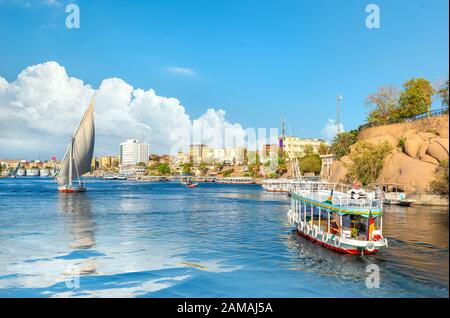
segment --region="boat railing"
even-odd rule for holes
[[[332,183],[307,182],[303,183],[297,183],[293,184],[293,193],[296,193],[303,197],[316,201],[321,202],[327,201],[333,189],[332,204],[340,207],[360,209],[375,209],[382,208],[382,198],[377,191],[365,191],[364,194],[358,197],[352,196],[351,191],[353,187],[344,184]]]

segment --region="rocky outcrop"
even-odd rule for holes
[[[399,142],[398,138],[395,137],[389,134],[385,134],[387,135],[374,136],[363,140],[366,142],[370,143],[375,144],[375,145],[383,142],[387,142],[392,148],[396,148]]]
[[[348,170],[345,166],[352,163],[352,162],[348,156],[343,156],[339,161],[335,161],[332,163],[331,170],[331,182],[345,182],[347,178],[347,174]]]
[[[448,160],[449,155],[448,152],[448,139],[444,140],[443,138],[434,138],[430,143],[430,144],[427,149],[426,153],[440,162],[446,160]]]
[[[419,159],[413,158],[406,154],[401,152],[395,152],[386,158],[384,166],[379,178],[379,181],[383,183],[391,183],[404,184],[416,190],[423,191],[427,189],[430,183],[434,178],[434,173],[436,169],[436,165]]]
[[[394,151],[385,158],[384,166],[380,176],[379,181],[385,183],[391,183],[404,184],[411,191],[426,191],[429,187],[430,183],[434,178],[436,169],[440,162],[449,159],[449,119],[448,115],[444,115],[437,117],[427,118],[411,122],[367,128],[359,132],[358,140],[377,144],[386,141],[391,145]],[[347,169],[344,162],[351,163],[349,157],[347,156],[333,163],[331,181],[336,182],[342,182],[346,181]],[[354,145],[349,151],[354,152]],[[403,141],[403,147],[400,146]]]
[[[404,150],[407,155],[414,158],[417,157],[418,152],[421,145],[424,140],[419,134],[414,134],[406,138]]]

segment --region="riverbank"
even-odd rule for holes
[[[443,207],[447,206],[448,208],[449,204],[448,197],[443,197],[439,195],[431,194],[412,194],[408,196],[408,199],[414,200],[414,205],[433,206],[439,206]]]

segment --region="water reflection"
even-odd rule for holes
[[[68,232],[71,238],[70,248],[74,251],[91,249],[96,245],[95,236],[95,226],[92,214],[91,205],[89,198],[86,194],[81,193],[79,194],[60,194],[58,198],[58,207],[59,211],[63,216],[66,222],[65,224],[68,228]],[[76,264],[81,275],[94,274],[97,269],[95,257],[87,257],[82,253],[73,253],[73,258],[80,258],[80,262]]]
[[[390,262],[389,266],[397,266],[399,271],[404,275],[412,277],[418,280],[425,281],[448,286],[449,282],[448,244],[449,232],[448,207],[419,206],[405,207],[397,207],[391,206],[385,208],[383,233],[390,239],[390,246],[382,253],[376,256],[378,260]]]

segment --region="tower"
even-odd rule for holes
[[[281,137],[279,137],[279,148],[281,155],[283,152],[284,141],[285,135],[285,119],[283,114],[281,124],[281,128],[282,132],[281,133]]]
[[[340,122],[340,118],[341,106],[342,96],[340,95],[338,95],[336,99],[337,103],[336,108],[336,133],[337,135],[341,133]]]

